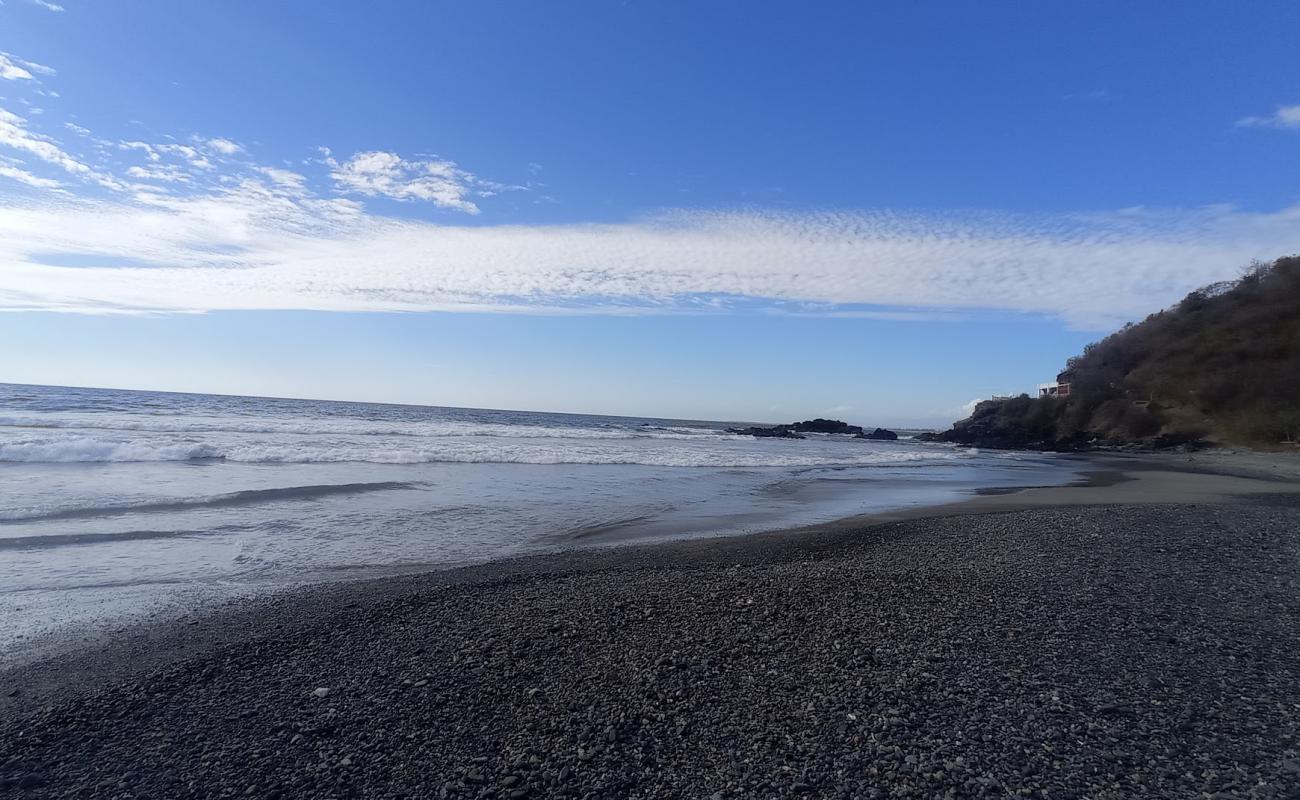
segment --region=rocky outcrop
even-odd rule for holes
[[[770,427],[763,427],[753,426],[745,428],[727,428],[728,433],[752,436],[760,438],[779,438],[802,439],[807,438],[795,432],[789,426],[779,425]]]
[[[767,427],[757,426],[726,429],[731,433],[766,438],[791,438],[800,439],[807,438],[800,434],[809,433],[852,435],[859,438],[897,438],[891,432],[878,428],[869,436],[861,426],[851,425],[839,420],[817,418],[793,423]],[[880,433],[889,434],[889,437],[876,437]]]
[[[994,449],[1066,451],[1086,449],[1089,437],[1081,434],[1061,436],[1057,424],[1057,400],[1041,401],[1022,395],[1017,397],[979,402],[970,417],[956,422],[950,430],[939,435],[939,440],[962,445]]]
[[[850,425],[842,421],[819,418],[793,423],[788,427],[797,432],[805,432],[835,434],[858,435],[863,433],[863,427],[854,425]]]
[[[878,427],[869,433],[864,432],[860,432],[855,435],[855,438],[884,441],[894,441],[898,439],[898,435],[894,432],[889,430]]]
[[[817,418],[816,419],[768,427],[760,426],[753,426],[742,428],[727,428],[728,433],[765,438],[782,438],[803,439],[805,433],[839,434],[852,436],[853,438],[882,441],[896,441],[899,437],[895,432],[878,427],[869,432],[860,426],[848,424],[842,421]],[[932,434],[933,438],[925,441],[946,441],[937,434]]]

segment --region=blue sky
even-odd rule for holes
[[[1300,56],[1289,39],[1300,26],[1300,6],[1284,3],[1051,3],[768,4],[756,3],[105,3],[4,0],[0,27],[0,380],[575,411],[778,420],[829,414],[868,424],[943,424],[980,395],[1030,389],[1088,342],[1250,262],[1297,251],[1300,229]]]

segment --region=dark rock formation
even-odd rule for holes
[[[804,432],[857,435],[864,433],[861,426],[850,425],[842,421],[818,418],[794,423],[788,426],[796,432]]]
[[[726,431],[739,435],[747,435],[762,438],[781,438],[804,439],[805,437],[793,431],[790,426],[780,425],[769,427],[761,427],[753,426],[746,428],[730,428]]]
[[[855,435],[855,438],[886,441],[894,441],[898,439],[898,435],[889,430],[878,427],[870,433],[860,432]]]
[[[862,426],[850,425],[842,421],[817,418],[816,419],[768,427],[728,428],[728,432],[743,435],[770,438],[807,438],[799,434],[810,433],[841,434],[859,436],[865,435]],[[883,429],[877,429],[878,433]]]
[[[1082,435],[1060,436],[1056,422],[1058,414],[1057,403],[1064,401],[1034,399],[1023,395],[1017,397],[979,402],[970,417],[956,422],[950,430],[939,435],[939,440],[952,443],[983,448],[1027,450],[1073,451],[1087,448],[1090,437]]]

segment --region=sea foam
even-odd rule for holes
[[[0,444],[0,462],[27,463],[90,463],[221,460],[240,463],[293,464],[356,462],[382,464],[461,463],[633,465],[692,467],[785,467],[899,465],[949,461],[962,456],[962,451],[938,448],[931,450],[873,449],[862,443],[848,441],[835,452],[802,448],[798,442],[766,443],[763,449],[726,447],[722,443],[681,445],[663,441],[650,446],[619,446],[613,441],[594,443],[584,437],[542,444],[526,441],[485,441],[471,437],[406,446],[389,441],[293,442],[238,442],[222,443],[202,441],[163,442],[152,439],[124,440],[78,436],[66,438],[23,439]]]

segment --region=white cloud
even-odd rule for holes
[[[208,147],[224,155],[233,155],[244,151],[242,146],[228,139],[222,138],[211,138],[213,139],[199,140]]]
[[[140,141],[121,141],[116,144],[121,150],[138,150],[144,153],[150,161],[157,162],[161,160],[161,156],[155,147],[148,143]]]
[[[1288,106],[1278,106],[1273,114],[1265,116],[1248,116],[1237,121],[1237,127],[1261,127],[1300,130],[1300,104]]]
[[[987,398],[974,398],[956,409],[953,415],[954,421],[969,418],[977,406]]]
[[[1300,207],[1250,214],[1227,206],[1184,210],[1131,209],[1091,214],[1019,215],[991,213],[955,215],[855,211],[788,214],[683,210],[620,223],[548,225],[447,225],[375,215],[353,199],[321,194],[305,174],[232,158],[210,139],[162,143],[99,140],[82,127],[67,128],[104,148],[77,156],[15,114],[0,109],[0,148],[29,162],[8,158],[0,177],[45,193],[0,194],[0,310],[189,312],[225,309],[302,309],[361,311],[486,311],[540,313],[775,313],[910,319],[956,319],[980,309],[1053,315],[1081,328],[1102,329],[1146,315],[1200,285],[1230,277],[1242,263],[1292,252],[1300,238]],[[324,148],[306,170],[326,168],[337,192],[427,202],[441,208],[477,213],[474,199],[508,186],[480,179],[449,161],[370,150],[341,161]],[[35,169],[41,162],[113,192],[107,197],[75,196]],[[72,269],[44,263],[52,253],[105,258],[103,266]]]
[[[195,167],[206,170],[214,169],[214,164],[195,147],[177,144],[159,144],[154,147],[160,152],[178,156],[184,159]]]
[[[68,172],[76,174],[87,174],[91,172],[90,167],[74,158],[65,152],[50,138],[33,133],[27,129],[25,119],[0,107],[0,146],[28,153],[39,159],[58,166]]]
[[[174,165],[152,165],[148,166],[133,166],[127,169],[127,174],[131,177],[144,180],[150,180],[168,182],[188,182],[191,178],[184,170]]]
[[[49,189],[58,188],[61,184],[56,180],[39,177],[19,167],[8,164],[0,163],[0,176],[6,177],[35,188]]]
[[[7,53],[0,52],[0,79],[9,80],[35,80],[34,74],[53,75],[55,70],[34,62],[24,60]]]
[[[1171,303],[1192,288],[1230,275],[1239,264],[1291,250],[1300,232],[1300,207],[1259,215],[1226,208],[1045,217],[995,215],[910,217],[887,213],[768,214],[687,212],[620,224],[533,226],[450,226],[373,216],[350,201],[322,199],[298,187],[250,177],[228,189],[189,198],[148,195],[143,202],[60,200],[39,204],[0,203],[0,264],[6,276],[0,309],[199,311],[222,309],[304,309],[357,311],[482,310],[545,313],[724,313],[812,302],[833,310],[865,306],[920,309],[996,309],[1054,315],[1082,328],[1104,329]],[[35,262],[32,254],[96,254],[158,266],[62,269]]]
[[[40,160],[59,167],[65,171],[109,189],[121,190],[126,188],[125,184],[103,171],[94,169],[66,152],[50,137],[33,132],[27,128],[27,120],[0,107],[0,149],[5,148],[32,156]]]
[[[31,72],[19,66],[13,62],[3,54],[0,54],[0,79],[11,80],[29,80],[33,78]]]
[[[301,190],[305,188],[306,180],[305,176],[289,170],[265,166],[257,167],[255,171],[267,177],[276,185]]]
[[[29,0],[34,4],[53,12],[62,12],[65,10],[63,6],[48,0]]]
[[[393,153],[378,151],[358,153],[347,161],[340,164],[326,153],[327,163],[332,167],[331,176],[340,190],[370,196],[383,196],[400,200],[421,200],[428,201],[439,207],[477,214],[479,209],[469,198],[472,193],[476,179],[473,175],[458,168],[453,162],[441,160],[408,161]]]

